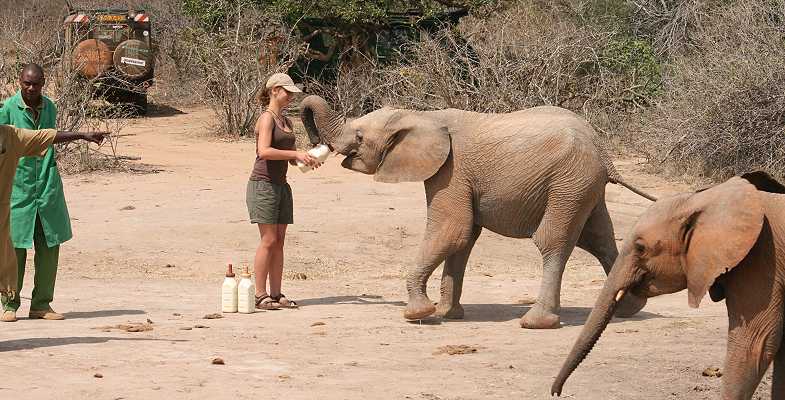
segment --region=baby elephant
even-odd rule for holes
[[[657,201],[640,218],[627,238],[590,316],[551,389],[552,394],[560,395],[565,381],[592,349],[609,322],[619,301],[628,293],[643,297],[651,297],[687,289],[689,305],[696,309],[707,291],[714,302],[725,299],[729,320],[728,341],[722,388],[722,399],[751,399],[770,363],[774,362],[772,400],[785,400],[785,348],[782,344],[785,288],[785,194],[785,187],[764,173],[755,172],[732,178],[719,185],[695,193],[683,194]]]

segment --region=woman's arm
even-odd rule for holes
[[[274,120],[270,113],[265,112],[258,119],[255,129],[258,135],[257,146],[257,155],[261,158],[268,160],[282,160],[299,161],[310,166],[316,166],[317,162],[315,158],[304,152],[300,152],[295,150],[284,150],[276,149],[271,146],[274,126]]]

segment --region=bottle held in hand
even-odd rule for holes
[[[328,145],[321,144],[313,148],[308,151],[308,154],[315,158],[319,163],[323,163],[327,158],[331,152]],[[298,168],[304,173],[312,169],[311,167],[299,161],[297,163]]]

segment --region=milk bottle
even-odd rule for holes
[[[253,313],[255,310],[255,287],[254,283],[251,279],[251,273],[250,275],[247,265],[241,275],[241,279],[238,288],[238,312],[243,313]]]
[[[319,163],[323,163],[327,158],[331,152],[328,145],[321,144],[309,150],[308,152],[312,157],[316,158]],[[302,172],[306,172],[312,169],[311,167],[297,160],[297,165]]]
[[[221,311],[227,313],[233,313],[238,311],[238,285],[232,270],[232,264],[228,264],[225,278],[221,287]]]

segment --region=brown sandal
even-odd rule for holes
[[[276,310],[280,309],[281,305],[277,300],[266,294],[261,296],[255,296],[255,308],[263,310]]]
[[[299,307],[297,303],[292,300],[290,300],[282,293],[277,296],[273,298],[281,307],[288,308],[297,308]]]

